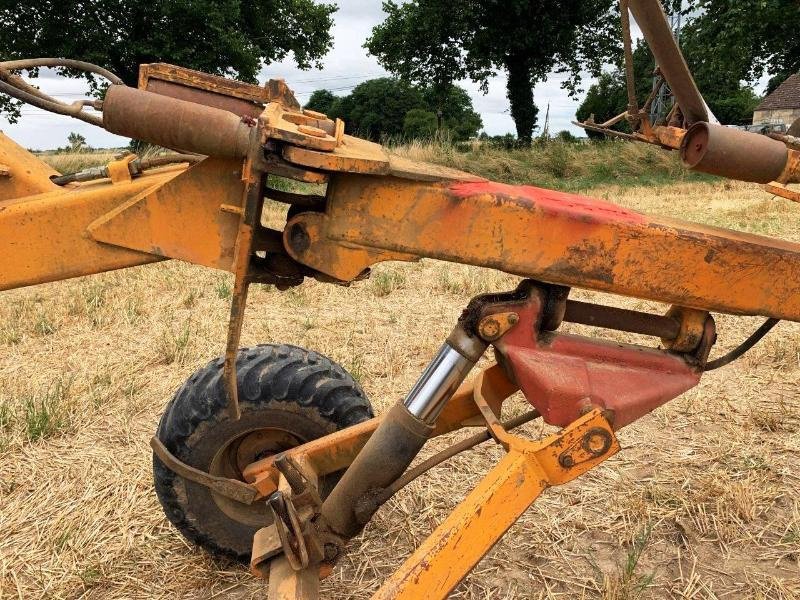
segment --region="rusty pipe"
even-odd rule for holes
[[[707,123],[696,123],[687,131],[680,148],[682,161],[686,167],[692,170],[737,180],[759,183],[768,183],[779,179],[787,168],[789,157],[789,149],[782,143],[763,135]]]
[[[629,7],[651,50],[662,73],[689,123],[710,121],[710,112],[695,82],[671,29],[659,0],[629,0]]]
[[[248,152],[251,134],[255,129],[230,112],[125,86],[115,85],[109,88],[103,103],[103,126],[109,132],[169,148],[210,156],[226,158],[244,158]]]
[[[673,340],[680,334],[681,326],[680,322],[671,317],[644,313],[637,311],[568,300],[566,306],[563,321],[573,323],[621,331]]]

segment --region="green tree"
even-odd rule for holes
[[[86,138],[82,135],[75,132],[71,132],[68,136],[69,150],[73,152],[79,152],[86,147]]]
[[[254,83],[262,64],[280,60],[291,54],[302,69],[316,66],[332,45],[330,30],[336,6],[311,0],[186,0],[131,2],[124,0],[63,1],[41,0],[0,0],[0,54],[5,60],[42,56],[56,56],[78,58],[101,65],[120,76],[128,85],[136,85],[139,64],[154,62],[168,62],[220,75],[232,76]],[[7,98],[1,108],[8,110],[11,104]],[[66,75],[79,77],[83,74],[66,71]]]
[[[432,86],[440,93],[455,81],[469,77],[486,89],[489,77],[499,69],[507,72],[507,93],[519,140],[530,144],[538,116],[532,88],[554,70],[569,74],[564,85],[572,95],[578,92],[582,73],[588,71],[599,75],[604,58],[618,47],[617,4],[615,0],[453,0],[445,3],[437,0],[413,0],[404,3],[388,0],[383,5],[388,16],[384,23],[376,27],[366,46],[385,68],[405,79]]]
[[[423,97],[429,111],[437,117],[437,128],[446,131],[453,141],[464,141],[476,136],[483,126],[482,117],[474,111],[472,100],[467,91],[457,85],[450,85],[442,87],[432,85],[423,89]]]
[[[407,82],[392,78],[378,78],[361,83],[352,90],[351,94],[338,100],[330,109],[329,117],[344,119],[348,132],[379,142],[382,137],[403,136],[406,113],[413,109],[425,107],[422,91]]]
[[[438,120],[437,115],[430,111],[425,109],[416,108],[411,110],[406,114],[404,122],[404,135],[410,139],[429,139],[435,137],[438,127]]]
[[[797,30],[800,19],[800,2],[792,0],[692,0],[690,8],[699,12],[692,24],[692,35],[698,39],[707,58],[708,67],[753,83],[766,73],[772,76],[771,91],[792,74],[800,72],[800,37]]]
[[[461,87],[450,85],[442,95],[430,87],[420,87],[398,78],[379,78],[364,82],[355,87],[349,96],[338,98],[326,90],[316,90],[306,107],[324,112],[331,118],[340,118],[345,121],[348,132],[378,141],[385,137],[431,137],[428,128],[432,114],[434,131],[442,127],[454,141],[462,141],[476,135],[483,125],[482,118],[474,111],[470,95]]]
[[[329,114],[338,99],[333,93],[325,89],[321,89],[313,92],[308,102],[306,103],[305,108],[325,114]]]

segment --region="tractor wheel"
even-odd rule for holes
[[[800,137],[800,118],[798,118],[791,126],[788,131],[788,135],[790,135],[796,137]]]
[[[293,346],[262,345],[239,350],[237,366],[241,418],[237,421],[228,418],[226,396],[223,381],[223,359],[217,359],[198,371],[181,387],[165,410],[158,427],[157,436],[170,452],[184,463],[213,475],[241,479],[245,465],[366,420],[374,416],[370,404],[361,388],[343,368],[322,355]],[[253,534],[271,521],[265,501],[248,506],[211,492],[208,488],[185,480],[173,473],[154,454],[153,467],[156,492],[167,517],[186,538],[215,555],[246,562],[250,559]],[[331,474],[319,482],[323,496],[330,492],[341,474]]]

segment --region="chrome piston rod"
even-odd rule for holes
[[[455,343],[450,339],[444,344],[405,399],[403,403],[411,414],[428,424],[434,424],[448,401],[465,379],[487,347],[484,341],[462,335],[457,336]]]
[[[473,363],[446,343],[441,348],[436,356],[423,373],[404,401],[405,407],[416,417],[429,424],[435,423],[445,404],[465,378],[474,365]]]
[[[488,347],[485,341],[475,336],[469,336],[459,324],[424,372],[404,401],[398,401],[384,417],[381,423],[323,504],[320,525],[332,533],[345,539],[351,538],[361,530],[381,504],[371,501],[375,495],[401,477],[434,431],[435,422],[448,402]]]

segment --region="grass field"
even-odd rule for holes
[[[165,519],[152,490],[149,439],[170,396],[192,372],[223,351],[232,280],[229,276],[178,263],[161,264],[0,294],[0,594],[4,598],[264,598],[266,589],[239,566],[215,561],[186,543]],[[800,599],[800,326],[784,322],[759,346],[733,366],[708,374],[699,387],[619,433],[623,452],[575,483],[546,492],[457,590],[455,597],[475,599],[601,598]],[[425,260],[420,263],[379,265],[371,279],[346,288],[311,282],[285,293],[257,285],[249,302],[243,344],[271,341],[307,346],[340,362],[361,382],[379,413],[405,394],[451,328],[462,307],[476,294],[514,288],[517,279],[500,273]],[[499,449],[487,444],[416,481],[383,507],[323,587],[323,598],[366,599],[499,458]],[[561,184],[650,213],[672,216],[800,241],[800,206],[770,198],[752,185],[690,180],[670,185],[636,185],[639,174],[594,177],[589,154],[563,162],[572,169]],[[537,172],[534,158],[518,153],[439,153],[423,146],[402,150],[512,181],[553,179],[553,170]],[[759,325],[760,319],[720,316],[718,355],[736,345]],[[576,291],[575,297],[644,310],[665,310],[652,303]],[[463,431],[432,442],[424,457],[468,434]],[[534,438],[545,431],[534,423],[523,430]],[[420,315],[426,315],[424,333],[418,328]],[[278,207],[271,207],[270,218],[279,219]],[[673,162],[655,165],[662,174]]]

